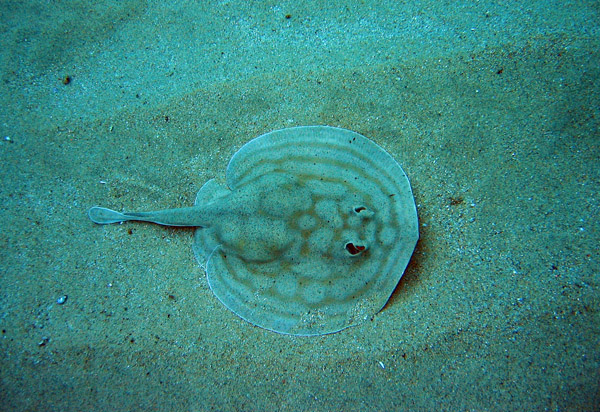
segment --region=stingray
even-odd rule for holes
[[[345,129],[323,126],[307,126],[276,130],[251,140],[232,157],[226,171],[226,185],[214,179],[207,181],[197,194],[194,206],[149,212],[120,212],[93,206],[88,213],[90,219],[99,225],[135,220],[170,226],[195,227],[193,249],[199,264],[205,269],[209,285],[215,296],[230,310],[252,324],[278,333],[306,336],[333,333],[371,318],[386,304],[404,272],[418,240],[418,222],[416,208],[408,179],[398,163],[382,148],[362,135]]]

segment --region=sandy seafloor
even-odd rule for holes
[[[598,1],[469,2],[423,1],[314,2],[178,1],[37,1],[1,1],[0,168],[2,202],[0,248],[0,409],[8,411],[150,411],[196,411],[585,410],[597,410],[600,403],[599,225],[600,123],[600,5]],[[192,252],[192,231],[139,224],[96,226],[85,215],[93,204],[134,211],[192,205],[199,187],[210,178],[223,175],[229,158],[248,140],[276,128],[317,124],[339,126],[362,133],[390,152],[409,175],[418,208],[421,238],[409,267],[385,309],[365,323],[332,335],[310,338],[281,335],[255,327],[233,314],[214,297]]]

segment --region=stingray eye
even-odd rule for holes
[[[356,216],[357,216],[362,219],[367,219],[372,217],[373,215],[373,211],[372,211],[368,208],[367,207],[362,205],[360,205],[353,207],[353,209],[352,209]]]
[[[357,255],[364,251],[367,248],[363,245],[357,245],[351,242],[348,242],[345,246],[346,250],[352,255]]]

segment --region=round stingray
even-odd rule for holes
[[[196,229],[194,247],[197,259],[206,269],[210,287],[219,300],[236,314],[253,324],[276,332],[304,336],[332,333],[361,322],[379,312],[388,300],[404,272],[418,240],[418,223],[416,209],[408,178],[395,160],[379,146],[358,133],[334,127],[311,126],[282,129],[265,134],[244,145],[232,158],[227,169],[227,186],[210,180],[198,193],[196,205],[231,203],[232,207],[213,225]]]

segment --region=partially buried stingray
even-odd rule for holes
[[[233,156],[227,168],[226,185],[210,179],[200,190],[192,207],[140,213],[115,211],[98,207],[91,208],[87,214],[94,223],[105,224],[133,220],[152,222],[162,225],[196,227],[193,248],[196,258],[206,271],[210,288],[222,303],[240,317],[257,326],[280,333],[309,336],[336,332],[370,318],[382,309],[402,276],[418,240],[418,222],[415,204],[408,179],[396,161],[380,147],[362,135],[345,129],[321,126],[287,128],[267,133],[247,143]]]

